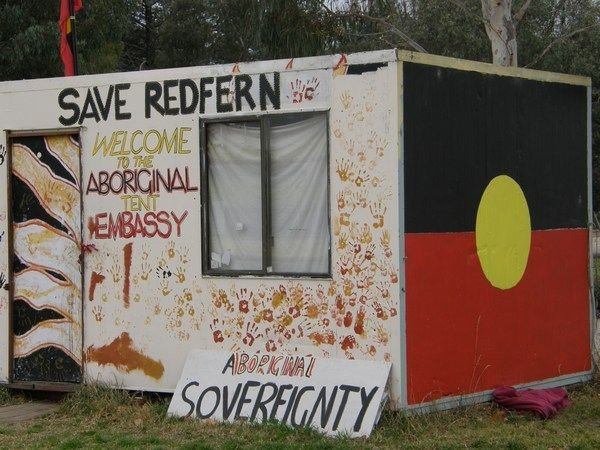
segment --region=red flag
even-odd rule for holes
[[[64,76],[71,76],[75,75],[75,61],[73,49],[73,37],[71,19],[71,6],[73,15],[83,8],[83,0],[61,0],[60,7],[60,12],[59,25],[61,33],[60,55],[64,66]]]

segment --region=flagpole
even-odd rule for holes
[[[71,31],[70,35],[71,43],[71,47],[73,58],[74,75],[78,75],[78,67],[77,44],[76,25],[75,21],[74,0],[69,0],[69,10]]]

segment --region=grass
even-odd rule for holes
[[[24,393],[17,391],[12,390],[7,388],[6,386],[0,385],[0,406],[12,405],[21,403],[29,401],[29,396]]]
[[[600,448],[600,381],[596,380],[587,384],[569,389],[573,405],[551,420],[543,421],[527,416],[510,413],[490,404],[479,405],[450,411],[409,417],[401,413],[387,411],[369,439],[352,439],[345,437],[329,438],[307,428],[293,429],[276,423],[258,424],[239,423],[234,425],[166,417],[168,398],[159,396],[145,397],[97,386],[85,386],[78,391],[63,398],[58,412],[42,418],[14,425],[0,425],[0,448],[58,448],[65,449],[88,448],[179,448],[188,449],[217,448],[228,449],[251,448],[279,449],[300,448],[322,449],[405,448],[573,448]],[[0,390],[0,399],[4,404],[31,400],[31,394],[15,393]]]
[[[0,386],[0,405],[4,405],[9,404],[13,402],[11,391],[7,388],[3,386]]]

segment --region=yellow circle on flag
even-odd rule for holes
[[[531,223],[528,205],[524,194],[517,182],[507,175],[501,175],[492,179],[484,191],[478,208],[475,226],[477,255],[484,274],[489,281],[494,287],[505,290],[516,286],[522,278],[527,266],[531,241]]]

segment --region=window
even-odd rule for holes
[[[328,148],[327,117],[325,113],[307,114],[292,114],[224,122],[202,121],[203,205],[203,273],[214,275],[265,275],[328,276],[330,266],[328,192]]]

